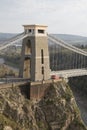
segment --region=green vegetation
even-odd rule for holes
[[[51,105],[55,102],[51,99],[49,99],[45,101],[47,105]]]
[[[72,91],[71,91],[69,86],[67,85],[69,84],[65,84],[66,86],[66,91],[67,92],[63,93],[63,98],[65,98],[67,102],[69,102],[73,96]],[[64,81],[64,83],[65,83],[65,82]]]
[[[1,56],[4,58],[6,64],[14,67],[19,68],[20,62],[20,56],[16,55],[5,55]]]
[[[16,73],[14,73],[16,72],[7,66],[5,65],[0,65],[0,78],[6,77],[9,76],[14,76],[18,74]]]
[[[39,128],[43,128],[43,122],[39,121],[38,120],[37,124]]]
[[[82,121],[77,118],[75,118],[71,123],[66,130],[72,130],[70,129],[74,130],[72,129],[81,130],[87,130],[85,126],[82,122]]]
[[[12,127],[14,130],[21,130],[21,127],[15,122],[11,119],[8,118],[1,114],[0,115],[0,130],[4,130],[3,129],[5,125],[8,126]]]
[[[8,50],[4,50],[1,54],[0,52],[0,57],[3,58],[4,58],[6,64],[14,67],[19,68],[20,62],[20,61],[21,47],[15,48],[17,47],[12,47],[12,46],[8,48],[6,49]]]

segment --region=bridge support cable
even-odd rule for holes
[[[0,46],[0,51],[16,43],[16,42],[20,42],[18,41],[22,40],[28,36],[29,35],[22,34],[24,35],[20,35],[20,36],[13,39],[7,42],[2,46]]]
[[[80,54],[80,59],[79,64],[80,68],[82,68],[81,65],[81,56]]]
[[[81,60],[82,68],[85,68],[86,67],[85,62],[86,58],[85,60],[85,56],[82,56],[82,62]]]
[[[2,46],[8,44],[8,43],[13,41],[19,38],[20,37],[24,36],[24,32],[22,33],[21,33],[17,35],[15,35],[15,36],[11,38],[6,40],[6,41],[2,43]]]
[[[65,56],[64,54],[65,59],[64,62],[65,60],[64,69],[66,70],[69,64],[67,64],[67,61],[69,57],[68,56],[68,52]]]
[[[55,41],[50,40],[52,44],[50,51],[51,50],[50,56],[51,54],[50,58],[51,56],[50,62],[51,70],[54,71],[67,70],[85,68],[87,67],[87,60],[86,62],[87,57],[86,52],[84,55],[80,50],[80,53],[78,53],[75,49],[75,51],[69,48],[67,48],[63,46],[58,43],[53,42]]]
[[[56,45],[54,45],[54,68],[56,71]]]
[[[82,56],[82,68],[84,68],[84,56]]]
[[[82,55],[78,55],[78,68],[80,68],[80,56]]]
[[[83,68],[85,68],[85,57],[83,55]]]
[[[81,54],[81,68],[83,68],[83,56]]]
[[[75,70],[77,67],[77,53],[75,53]]]
[[[60,68],[60,58],[59,60],[60,54],[60,48],[61,47],[57,46],[58,50],[57,51],[57,70],[61,69]]]
[[[71,52],[70,51],[68,52],[67,57],[68,60],[66,61],[67,62],[67,69],[71,69]],[[67,62],[67,61],[69,61]],[[68,63],[69,62],[69,64]]]
[[[87,68],[87,57],[85,57],[85,68]]]
[[[52,62],[52,70],[54,70],[54,46],[52,46],[52,55],[51,53],[52,60],[51,58]]]
[[[49,48],[49,52],[50,64],[50,69],[53,70],[54,68],[54,47],[50,41],[49,45],[50,43]]]
[[[55,70],[57,70],[57,54],[55,54]],[[55,53],[57,51],[56,44],[55,46]]]
[[[79,68],[81,68],[81,55],[79,55]]]
[[[65,48],[70,50],[79,54],[81,54],[85,56],[87,56],[87,52],[82,50],[83,49],[80,49],[65,42],[61,40],[57,39],[54,37],[50,35],[48,35],[48,39],[52,42],[57,44]]]
[[[61,46],[60,49],[60,68],[62,71],[62,50],[61,52],[62,48]]]
[[[86,63],[86,69],[87,67],[87,56],[85,61]]]
[[[72,69],[74,69],[74,55],[72,51],[72,57],[71,55],[72,61]]]
[[[54,65],[54,71],[55,69],[55,53],[56,55],[55,48],[55,44],[53,48],[54,59],[54,63],[53,67]]]

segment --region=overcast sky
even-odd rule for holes
[[[55,33],[62,34],[60,33],[67,34],[74,34],[78,35],[87,36],[87,0],[0,0],[0,32],[4,32],[15,33],[23,32],[23,28],[22,25],[25,24],[43,24],[48,25],[48,33]]]

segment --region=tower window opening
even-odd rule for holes
[[[42,65],[42,73],[44,76],[44,67]]]
[[[41,63],[44,64],[44,58],[43,49],[41,49]]]
[[[38,30],[38,33],[44,34],[44,30]]]
[[[30,28],[28,31],[30,34],[32,32]]]

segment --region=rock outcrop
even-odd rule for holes
[[[14,87],[0,90],[0,130],[75,130],[86,130],[86,128],[83,123],[80,117],[80,113],[78,109],[74,98],[72,92],[69,87],[65,82],[55,82],[57,83],[52,83],[48,85],[51,86],[47,89],[44,96],[41,100],[37,101],[32,101],[27,99],[25,94],[21,89],[23,88],[19,87]]]

